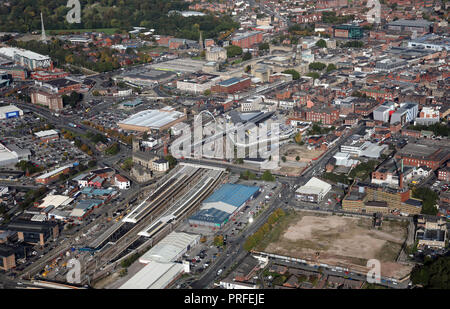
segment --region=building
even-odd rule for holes
[[[118,174],[114,176],[114,183],[119,189],[124,190],[129,189],[131,184],[130,185],[130,181],[124,177]]]
[[[22,80],[22,81],[26,80],[29,76],[28,70],[26,68],[19,66],[0,66],[0,72],[3,72],[9,75],[10,75],[13,80]]]
[[[237,184],[224,184],[203,202],[199,211],[189,218],[189,223],[194,226],[199,225],[211,227],[215,228],[219,228],[229,221],[230,217],[237,213],[247,202],[255,197],[259,194],[259,187],[241,185]]]
[[[35,178],[35,182],[38,183],[46,185],[59,179],[60,174],[67,174],[73,166],[73,164],[69,164],[71,165],[66,165],[58,168],[54,170],[43,174]]]
[[[263,32],[257,31],[249,31],[251,32],[238,33],[234,35],[231,39],[231,44],[242,48],[245,49],[251,48],[253,45],[258,44],[262,42],[263,36]]]
[[[14,118],[18,118],[22,116],[23,116],[23,111],[19,108],[14,105],[10,105],[8,106],[0,106],[0,120],[5,119]]]
[[[441,249],[446,247],[446,243],[448,239],[447,223],[445,217],[439,217],[423,215],[419,215],[417,221],[417,229],[415,235],[417,243],[417,248],[425,248],[423,247],[436,248]]]
[[[189,92],[196,94],[204,94],[205,90],[210,90],[212,86],[213,86],[220,81],[220,77],[217,75],[203,73],[201,74],[197,73],[193,73],[189,79],[179,80],[176,82],[177,86],[177,89],[182,91]]]
[[[251,85],[251,79],[247,77],[242,78],[236,77],[232,77],[232,78],[222,81],[211,87],[211,92],[222,93],[231,94],[249,88]]]
[[[374,108],[373,115],[374,120],[379,121],[385,122],[389,122],[390,117],[393,112],[394,114],[395,108],[394,103],[392,102],[386,102],[375,109]]]
[[[450,150],[444,147],[434,146],[416,143],[409,143],[397,152],[395,156],[396,159],[401,160],[404,165],[409,166],[426,166],[434,170],[436,170],[444,164],[450,157]]]
[[[337,109],[332,108],[328,107],[318,107],[314,106],[311,108],[306,109],[305,113],[306,121],[315,122],[321,122],[322,124],[329,125],[334,124],[339,118],[339,110]]]
[[[16,146],[11,144],[7,146],[4,145],[0,143],[0,167],[11,166],[12,166],[19,162],[23,160],[28,161],[31,155],[30,151],[26,149],[20,149],[20,148]]]
[[[160,130],[160,131],[168,129],[177,123],[183,121],[187,119],[187,115],[184,113],[176,111],[170,107],[166,107],[158,110],[145,110],[131,116],[124,120],[119,122],[118,126],[124,130],[132,131],[145,132],[151,130]]]
[[[431,125],[440,121],[440,114],[439,110],[433,107],[430,107],[426,106],[424,107],[423,107],[419,114],[419,115],[415,120],[415,124],[424,125]]]
[[[421,213],[422,207],[422,201],[420,200],[411,198],[411,191],[407,188],[400,188],[396,189],[388,187],[383,187],[376,185],[359,182],[352,185],[342,202],[342,207],[344,211],[363,213],[375,213],[379,212],[384,213],[391,213],[409,215],[416,215]]]
[[[430,33],[418,38],[409,41],[408,43],[408,47],[413,48],[422,48],[427,50],[440,51],[444,50],[449,51],[450,49],[450,40],[448,37],[444,37],[437,35],[433,33]]]
[[[39,68],[49,68],[52,66],[52,62],[49,56],[40,55],[40,54],[30,51],[12,47],[4,47],[0,49],[0,55],[4,56],[13,60],[15,64],[25,67],[30,70],[35,70]]]
[[[450,166],[447,166],[439,170],[438,173],[438,180],[443,181],[450,181]]]
[[[16,232],[19,240],[30,244],[44,246],[48,241],[56,239],[59,237],[59,228],[57,224],[53,222],[48,221],[44,222],[28,221],[17,220],[10,223],[3,227],[0,227],[0,230],[6,230]]]
[[[354,39],[362,39],[363,35],[363,30],[360,26],[352,25],[340,25],[336,26],[333,26],[333,34],[335,38]]]
[[[172,232],[164,238],[143,255],[138,261],[147,265],[137,273],[120,287],[120,289],[163,289],[168,287],[178,278],[184,273],[189,273],[189,262],[177,263],[176,261],[182,258],[185,253],[198,244],[200,239],[200,235],[191,234],[179,232]]]
[[[31,102],[34,104],[41,104],[47,106],[50,110],[59,111],[63,109],[63,104],[62,95],[50,93],[40,90],[37,91],[31,93]]]
[[[64,78],[58,78],[58,79],[43,81],[35,81],[36,85],[40,87],[42,87],[46,89],[51,93],[64,94],[69,92],[76,91],[80,89],[82,85],[81,83],[70,79]]]
[[[8,246],[4,245],[0,245],[0,270],[8,271],[16,267],[14,250]]]
[[[304,185],[300,187],[296,190],[296,198],[301,201],[315,203],[320,203],[331,189],[332,187],[330,184],[315,177],[313,177]]]
[[[397,122],[400,122],[403,126],[403,124],[411,122],[415,120],[417,116],[418,112],[418,104],[412,103],[403,103],[399,106],[401,107],[395,111],[391,116],[391,124],[393,124]]]
[[[164,263],[174,262],[182,258],[184,254],[199,243],[200,239],[200,235],[194,234],[190,234],[182,232],[177,232],[173,231],[165,237],[142,256],[138,259],[140,263],[147,264],[153,261]]]
[[[50,130],[40,131],[33,134],[43,142],[47,143],[51,141],[58,140],[59,138],[59,132],[55,130]]]
[[[227,52],[225,48],[213,46],[211,46],[206,48],[205,55],[206,61],[220,62],[225,61],[227,58]]]
[[[377,70],[385,72],[390,72],[406,66],[407,65],[407,61],[399,58],[387,58],[376,62],[375,67]]]
[[[424,34],[432,32],[432,27],[433,23],[423,19],[417,20],[411,20],[399,19],[388,23],[386,26],[388,30],[394,31],[402,33],[411,33],[416,32],[416,34]]]
[[[389,147],[387,145],[383,145],[379,146],[378,144],[367,141],[361,142],[363,141],[352,141],[352,142],[341,145],[340,151],[343,153],[348,153],[353,156],[362,157],[375,158],[379,158],[384,149],[386,149]]]

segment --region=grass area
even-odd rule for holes
[[[108,35],[111,35],[115,33],[115,31],[119,29],[120,28],[102,28],[96,29],[92,28],[90,29],[68,29],[50,30],[46,30],[46,34],[49,35],[59,34],[64,33],[76,33],[91,32],[95,30],[97,32],[103,32]]]

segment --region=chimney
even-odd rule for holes
[[[168,142],[164,141],[164,156],[167,156],[168,154],[168,150],[167,143]]]
[[[403,173],[400,173],[399,178],[399,188],[402,189],[403,189]]]

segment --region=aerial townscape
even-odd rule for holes
[[[0,0],[0,289],[171,289],[175,290],[290,289],[450,289],[450,67],[449,0],[97,0],[46,0]],[[79,22],[68,18],[78,8]]]

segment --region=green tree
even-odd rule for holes
[[[282,72],[285,74],[289,74],[292,75],[293,80],[298,80],[300,77],[300,73],[293,69],[289,69]]]
[[[233,45],[226,47],[227,53],[227,58],[232,58],[236,56],[242,55],[243,51],[241,47]]]
[[[261,180],[266,181],[274,181],[275,179],[275,178],[269,170],[266,170],[261,177]]]
[[[322,39],[321,39],[317,41],[315,45],[320,48],[326,48],[327,46],[326,41]]]
[[[246,61],[252,59],[252,56],[250,52],[246,52],[246,54],[245,52],[242,59],[244,60],[242,61]]]

